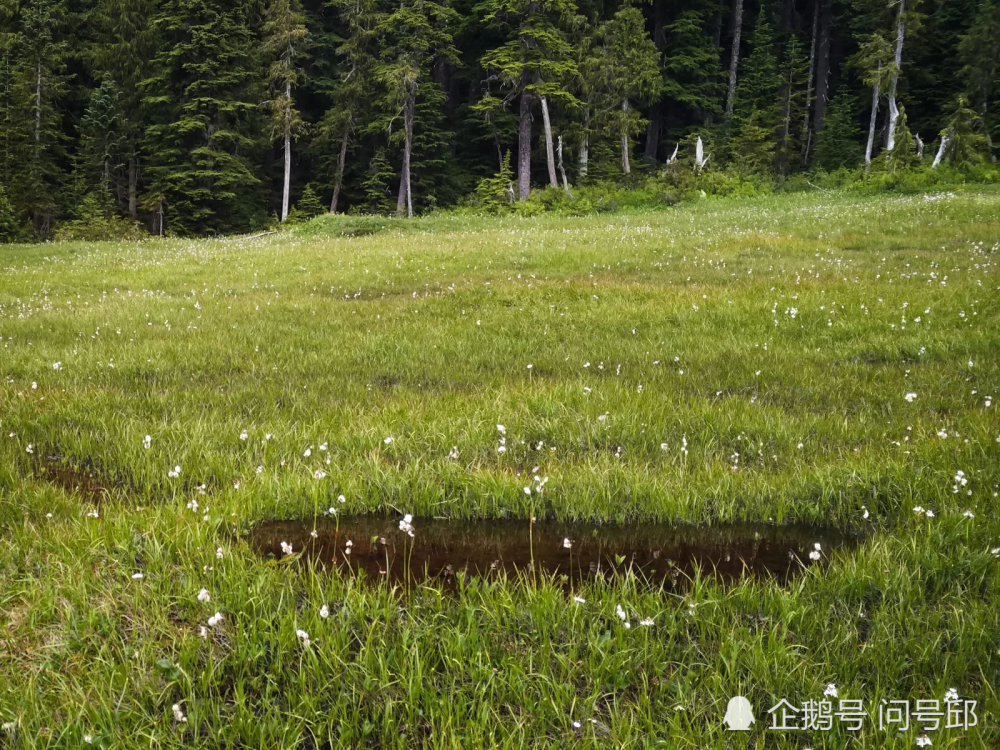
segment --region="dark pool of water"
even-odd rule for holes
[[[299,521],[270,521],[259,524],[247,537],[252,548],[263,557],[284,558],[283,542],[304,562],[357,574],[361,570],[369,580],[387,579],[394,583],[434,581],[453,586],[460,570],[475,576],[516,575],[556,576],[570,582],[588,578],[614,578],[631,569],[653,585],[682,586],[697,568],[729,582],[747,576],[771,576],[784,583],[809,565],[822,565],[837,548],[855,545],[856,539],[828,528],[758,524],[702,526],[651,523],[625,526],[503,520],[458,520],[422,518],[412,519],[413,537],[399,528],[401,517],[360,516]],[[817,562],[809,558],[818,542],[821,555]]]
[[[34,469],[35,476],[56,486],[69,493],[75,493],[95,504],[99,504],[108,492],[107,488],[94,472],[73,467],[62,463],[59,455],[47,455],[35,462]]]

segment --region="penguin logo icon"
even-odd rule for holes
[[[750,702],[744,696],[735,696],[729,700],[726,712],[723,721],[729,731],[749,731],[755,719]]]

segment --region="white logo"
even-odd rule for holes
[[[750,703],[744,696],[735,696],[729,700],[725,716],[723,721],[729,731],[749,731],[755,720],[752,708]]]

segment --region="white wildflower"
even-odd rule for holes
[[[180,723],[187,723],[187,718],[183,712],[179,704],[173,704],[172,711],[175,722]]]
[[[197,601],[205,603],[210,602],[211,598],[209,591],[205,588],[201,588],[197,595]]]

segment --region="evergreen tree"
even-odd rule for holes
[[[796,141],[801,131],[795,126],[804,119],[807,106],[808,63],[802,43],[795,34],[790,34],[786,44],[782,72],[781,95],[781,115],[779,137],[777,147],[777,169],[782,178],[786,175],[797,154],[802,150],[801,144]]]
[[[142,138],[146,124],[140,85],[150,74],[150,60],[153,52],[150,22],[154,9],[154,0],[97,0],[91,18],[95,31],[89,54],[91,71],[95,79],[114,87],[118,114],[116,136],[117,141],[116,158],[124,159],[125,165],[115,164],[116,199],[132,218],[138,217],[138,196],[141,173],[140,155]],[[98,133],[84,129],[81,133],[81,139],[101,139]],[[117,172],[124,170],[124,177]]]
[[[660,94],[663,84],[660,66],[660,54],[644,27],[644,20],[640,11],[632,7],[624,7],[601,27],[598,61],[596,72],[599,76],[599,86],[604,104],[604,118],[613,134],[620,139],[622,172],[627,175],[631,172],[630,159],[630,139],[645,128],[646,123],[632,103],[647,104]]]
[[[293,89],[299,82],[301,75],[299,64],[307,43],[308,36],[303,12],[299,0],[270,0],[264,31],[265,39],[264,48],[273,61],[270,70],[270,80],[277,93],[267,102],[272,115],[272,137],[279,134],[282,139],[284,160],[283,187],[280,219],[285,222],[289,212],[291,187],[292,140],[301,130],[303,124],[293,97]]]
[[[98,88],[93,90],[88,107],[82,119],[80,129],[80,147],[77,154],[77,168],[85,187],[85,192],[94,194],[98,202],[105,211],[115,210],[127,176],[128,157],[127,128],[121,90],[110,76],[105,76]]]
[[[334,50],[340,67],[330,79],[329,90],[331,105],[323,116],[320,128],[321,137],[326,142],[336,144],[336,159],[333,166],[333,187],[329,211],[334,214],[339,210],[348,157],[355,133],[365,125],[371,105],[371,93],[376,86],[375,77],[377,42],[377,27],[380,17],[377,11],[377,0],[329,0],[328,4],[338,15],[343,31]]]
[[[693,123],[704,123],[720,112],[722,96],[725,90],[719,47],[715,45],[708,32],[709,20],[716,11],[715,4],[702,2],[693,7],[682,10],[676,19],[665,28],[669,36],[664,64],[664,93],[669,100],[687,109]]]
[[[814,163],[817,167],[830,171],[846,167],[853,167],[860,163],[862,156],[862,150],[859,142],[852,97],[845,93],[839,93],[832,98],[828,108],[824,129],[816,134],[816,143],[814,151]]]
[[[536,99],[560,100],[572,106],[578,102],[569,89],[570,82],[579,74],[564,30],[581,22],[575,0],[484,0],[477,8],[485,23],[501,33],[505,41],[482,56],[481,63],[490,76],[490,81],[497,81],[505,94],[503,99],[493,97],[481,103],[480,112],[487,107],[503,106],[515,99],[519,101],[518,157],[517,161],[518,197],[523,200],[528,197],[530,190],[532,107]]]
[[[402,116],[403,153],[396,212],[400,215],[413,216],[413,202],[411,178],[414,138],[414,129],[418,92],[430,75],[429,67],[435,62],[448,61],[457,63],[458,57],[453,42],[453,27],[458,18],[456,12],[447,6],[432,0],[402,0],[400,5],[381,19],[378,28],[385,50],[376,68],[378,78],[387,89],[387,99],[392,117]]]
[[[57,0],[28,0],[21,9],[18,30],[8,39],[6,64],[11,76],[9,84],[9,132],[6,160],[12,173],[9,185],[19,210],[28,214],[35,233],[43,237],[50,231],[59,209],[59,195],[68,180],[64,145],[66,137],[62,129],[62,116],[58,101],[66,94],[69,78],[65,68],[69,14],[65,5]]]
[[[974,21],[967,33],[962,36],[958,48],[962,65],[960,77],[969,101],[982,120],[989,148],[1000,143],[1000,115],[995,111],[996,105],[995,98],[1000,89],[1000,3],[996,0],[982,0]]]
[[[763,172],[773,169],[781,115],[779,96],[782,82],[774,49],[775,39],[773,29],[767,18],[765,5],[761,10],[754,28],[750,44],[750,54],[745,60],[742,76],[737,86],[734,107],[734,123],[737,128],[736,136],[730,144],[730,150],[736,163],[747,172]]]
[[[144,148],[149,166],[148,207],[159,217],[160,225],[175,234],[216,233],[244,230],[252,226],[259,204],[253,197],[252,187],[259,182],[251,156],[260,146],[258,112],[261,99],[252,52],[254,43],[246,6],[215,0],[165,0],[154,22],[159,50],[153,62],[153,76],[142,83],[151,121],[145,132]]]
[[[12,205],[9,201],[2,184],[0,184],[0,242],[14,242],[18,237],[18,224],[16,215]]]

